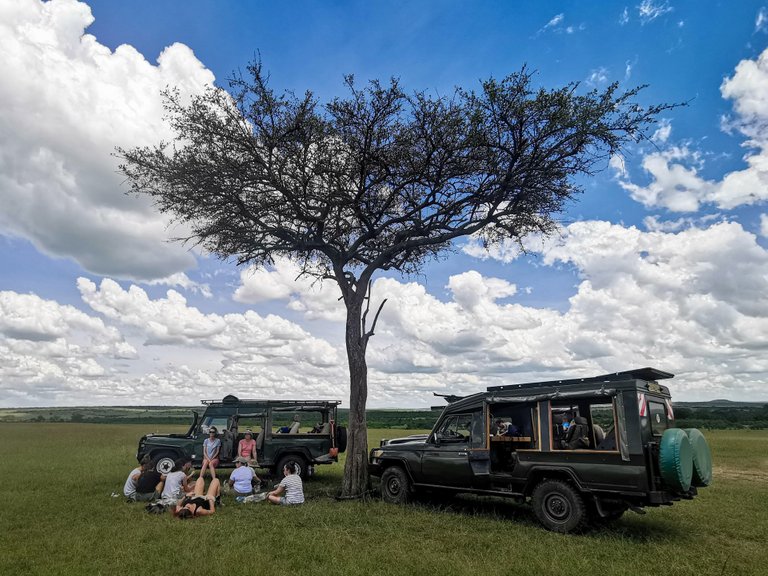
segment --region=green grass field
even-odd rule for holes
[[[260,504],[238,505],[227,497],[215,516],[183,522],[166,515],[155,516],[145,513],[141,504],[129,504],[109,494],[121,491],[125,478],[133,465],[137,440],[147,429],[146,425],[0,424],[0,432],[7,441],[0,443],[0,575],[242,574],[309,575],[361,574],[470,575],[681,575],[766,574],[768,569],[768,431],[720,431],[707,433],[715,463],[715,482],[695,500],[660,509],[651,509],[644,517],[630,513],[610,527],[574,536],[549,533],[538,526],[529,508],[501,500],[485,500],[461,497],[438,503],[423,503],[401,507],[384,504],[377,497],[367,501],[339,502],[334,499],[343,469],[340,465],[318,467],[318,475],[304,485],[309,500],[305,506],[286,508]],[[383,436],[403,436],[410,431],[374,430],[370,432],[372,446]]]

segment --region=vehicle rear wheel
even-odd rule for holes
[[[174,466],[175,460],[178,456],[174,453],[169,451],[165,451],[159,453],[153,457],[155,461],[155,470],[161,474],[166,475],[171,472]]]
[[[381,492],[383,500],[389,503],[398,504],[404,504],[408,502],[411,496],[411,484],[407,474],[403,468],[396,466],[391,466],[385,470],[381,477]]]
[[[532,505],[536,516],[543,526],[552,531],[563,533],[573,532],[582,529],[586,521],[586,507],[580,494],[566,482],[559,480],[544,480],[534,488],[532,496]]]
[[[283,470],[286,465],[293,462],[294,468],[303,481],[307,479],[308,466],[305,458],[300,455],[291,454],[281,458],[278,462],[275,472],[275,476],[281,481],[284,477]]]

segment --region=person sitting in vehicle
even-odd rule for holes
[[[253,485],[255,482],[260,484],[260,479],[248,465],[249,460],[239,455],[235,460],[236,468],[232,472],[228,481],[229,486],[233,489],[235,497],[247,496],[253,493]]]
[[[297,473],[295,463],[289,462],[284,466],[283,471],[284,477],[275,490],[268,493],[268,499],[272,504],[291,505],[300,504],[304,503],[303,484],[301,478]]]
[[[492,435],[499,436],[503,435],[506,431],[506,423],[501,418],[497,418],[494,422],[491,431]]]
[[[196,482],[194,488],[194,493],[186,496],[178,501],[176,505],[172,510],[173,515],[180,519],[186,519],[214,514],[216,503],[220,501],[220,482],[217,478],[213,478],[205,495],[205,483],[204,479],[201,475]]]
[[[520,428],[510,421],[505,423],[506,425],[503,435],[508,436],[517,437],[521,435]]]
[[[209,437],[204,440],[203,447],[203,461],[200,473],[200,477],[201,479],[204,475],[207,466],[210,468],[211,478],[216,479],[216,467],[219,463],[219,453],[221,449],[221,441],[218,437],[218,429],[212,425],[209,430]]]
[[[136,501],[152,501],[158,499],[163,491],[165,476],[156,470],[156,461],[151,461],[144,469],[138,479],[136,486]]]
[[[256,441],[253,437],[253,432],[249,429],[247,429],[244,434],[244,438],[239,441],[238,448],[238,456],[246,459],[250,465],[257,465],[257,448]]]

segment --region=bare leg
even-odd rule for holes
[[[202,478],[204,475],[206,468],[209,464],[209,463],[208,459],[204,459],[202,465],[200,472],[199,478]]]
[[[273,504],[280,504],[281,502],[281,496],[275,495],[274,493],[270,493],[268,496],[268,500]]]
[[[194,494],[196,496],[202,496],[205,492],[205,483],[203,477],[202,476],[195,481]]]
[[[211,482],[206,495],[209,499],[213,498],[214,499],[220,495],[221,485],[219,478],[214,478]]]
[[[211,475],[212,480],[216,480],[217,479],[216,475],[216,471],[213,462],[209,462]],[[202,471],[201,473],[201,478],[202,476]]]

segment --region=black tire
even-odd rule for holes
[[[287,463],[293,463],[298,474],[304,482],[308,476],[308,465],[306,460],[303,456],[296,454],[290,454],[280,458],[275,469],[275,475],[278,480],[282,480],[284,477],[283,470]]]
[[[398,466],[391,466],[385,470],[381,477],[381,491],[382,499],[386,502],[394,504],[405,504],[411,499],[412,493],[411,483],[407,473],[404,469]]]
[[[583,498],[572,486],[562,480],[544,480],[534,488],[532,496],[532,504],[535,515],[543,526],[549,530],[561,533],[567,533],[579,531],[586,525],[587,513]]]
[[[168,451],[164,451],[153,455],[153,459],[155,462],[155,470],[161,474],[166,475],[174,468],[175,460],[179,457],[176,453]]]
[[[347,447],[347,428],[339,425],[336,429],[336,446],[341,454],[342,453],[345,452]]]

